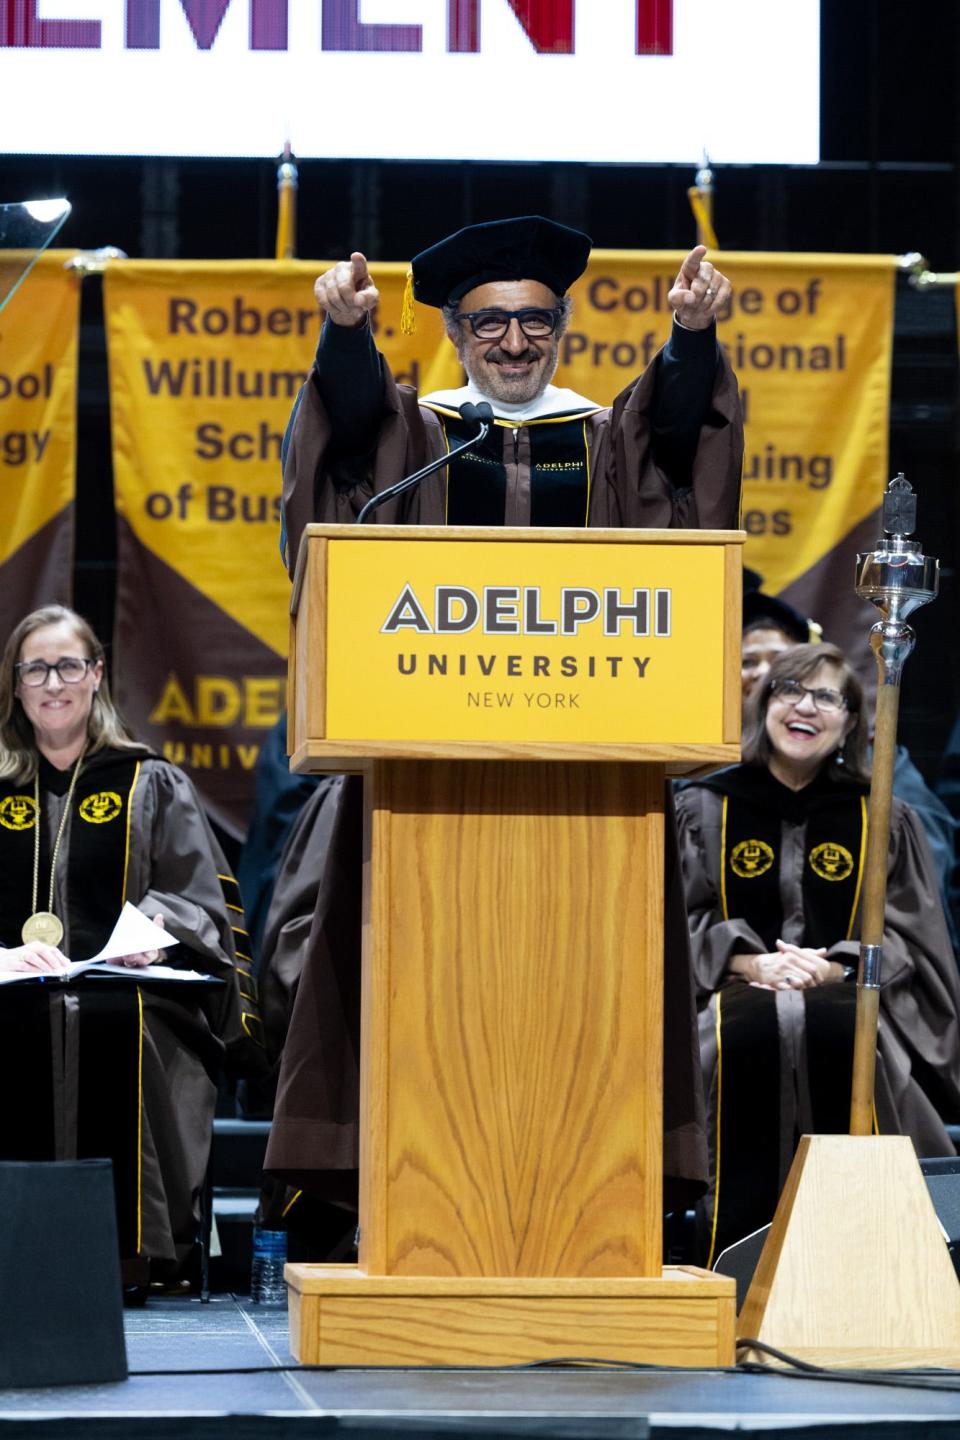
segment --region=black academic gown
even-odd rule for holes
[[[0,1089],[17,1102],[6,1107],[0,1133],[0,1158],[33,1161],[107,1157],[113,1162],[121,1256],[126,1260],[183,1262],[196,1241],[199,1197],[208,1159],[218,1075],[227,1055],[258,1050],[262,1038],[238,889],[189,780],[179,769],[139,748],[96,752],[84,761],[64,830],[57,865],[53,908],[66,927],[60,948],[70,959],[89,959],[103,946],[126,899],[152,919],[159,913],[178,944],[162,954],[163,963],[208,974],[222,983],[203,989],[152,983],[148,971],[120,981],[88,978],[0,986]],[[21,925],[30,913],[34,842],[33,783],[0,783],[0,942],[6,949],[19,945]],[[46,910],[52,846],[65,807],[70,775],[40,761],[40,907]]]
[[[848,1131],[856,992],[854,979],[795,991],[770,991],[752,986],[728,971],[735,954],[771,953],[778,937],[797,945],[826,948],[828,957],[852,969],[858,960],[867,786],[822,775],[804,791],[791,792],[760,766],[741,765],[681,788],[677,797],[682,859],[700,1015],[700,1046],[709,1121],[711,1184],[702,1208],[704,1260],[771,1220],[801,1133],[844,1133]],[[883,946],[884,952],[877,1059],[875,1123],[879,1133],[910,1134],[921,1157],[954,1153],[943,1123],[960,1120],[960,983],[924,831],[912,809],[894,797]]]

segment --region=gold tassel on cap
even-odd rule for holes
[[[414,334],[416,330],[416,314],[413,293],[413,274],[412,269],[408,269],[402,298],[400,323],[402,333],[409,336]]]

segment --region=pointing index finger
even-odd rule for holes
[[[369,282],[369,271],[365,256],[360,252],[352,252],[350,258],[352,270],[352,279],[357,290],[364,288]]]
[[[688,288],[697,276],[700,263],[706,254],[706,246],[698,245],[691,250],[682,263],[679,277]]]

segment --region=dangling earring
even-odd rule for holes
[[[835,752],[836,765],[841,766],[845,766],[845,759],[842,747]]]

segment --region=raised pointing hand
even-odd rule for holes
[[[352,252],[349,261],[338,262],[315,281],[314,292],[318,303],[334,324],[351,327],[361,324],[369,313],[373,311],[379,302],[379,293],[371,277],[365,256],[360,252]]]
[[[706,259],[706,246],[698,245],[691,250],[684,260],[668,297],[668,302],[682,325],[689,329],[706,329],[720,315],[727,313],[732,292],[731,282]]]

